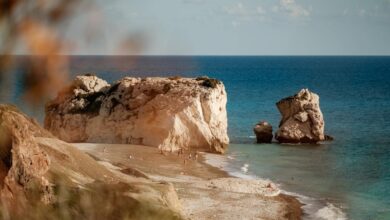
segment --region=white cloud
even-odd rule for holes
[[[295,0],[280,0],[278,5],[276,5],[272,7],[272,11],[276,13],[281,12],[287,13],[290,16],[295,18],[300,17],[308,17],[310,14],[311,9],[307,9],[304,7],[295,2]]]
[[[232,6],[226,6],[225,5],[224,10],[227,14],[234,15],[243,15],[245,16],[248,12],[247,10],[241,2],[238,2],[238,3]]]
[[[308,18],[311,14],[313,7],[309,5],[304,6],[296,2],[296,0],[278,0],[276,4],[272,5],[268,5],[250,4],[247,2],[237,2],[233,4],[227,5],[222,7],[223,12],[231,18],[230,21],[233,27],[237,27],[243,24],[251,22],[256,22],[273,21],[271,20],[279,21],[282,19],[295,18],[293,19],[302,18]]]
[[[236,4],[222,7],[225,13],[233,18],[232,25],[235,27],[239,26],[240,24],[244,22],[259,21],[264,20],[264,15],[266,14],[266,10],[262,7],[260,5],[256,7],[248,7],[240,2],[236,3]]]

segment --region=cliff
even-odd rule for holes
[[[190,150],[199,150],[222,153],[226,150],[229,140],[227,133],[226,93],[223,83],[217,80],[201,77],[196,79],[175,77],[171,78],[136,78],[126,77],[111,85],[95,76],[91,75],[76,76],[72,84],[61,91],[55,99],[46,105],[45,128],[61,139],[68,142],[83,142],[137,144],[157,147],[165,151],[177,151],[183,149]]]

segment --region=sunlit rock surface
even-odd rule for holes
[[[52,132],[57,137],[68,142],[124,143],[145,145],[158,147],[165,151],[176,151],[182,149],[192,149],[223,153],[226,149],[229,142],[227,134],[227,117],[226,108],[227,96],[223,83],[217,80],[201,77],[195,79],[175,77],[171,78],[138,78],[126,77],[110,85],[105,81],[92,75],[77,76],[72,84],[60,92],[57,98],[46,105],[45,128]]]
[[[307,89],[303,89],[293,96],[288,97],[281,100],[276,104],[282,116],[278,130],[275,137],[280,143],[314,143],[325,140],[324,129],[324,122],[323,115],[320,109],[319,100],[319,96]]]

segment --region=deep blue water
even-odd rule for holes
[[[228,106],[229,134],[232,143],[228,153],[235,158],[237,167],[241,163],[248,163],[250,174],[272,179],[288,190],[315,197],[342,207],[350,219],[390,219],[390,119],[390,57],[210,57],[177,57],[173,56],[163,57],[127,57],[81,56],[71,58],[70,72],[74,75],[87,72],[93,72],[111,82],[125,76],[200,76],[205,75],[217,78],[224,82],[228,96]],[[332,142],[315,146],[292,146],[273,144],[255,145],[252,130],[253,125],[260,120],[267,120],[276,128],[279,123],[280,116],[275,104],[279,99],[297,93],[302,88],[308,88],[320,95],[320,104],[324,115],[326,132],[336,139]],[[6,85],[13,85],[6,94],[1,89],[0,99],[13,102],[30,112],[19,97],[24,87],[18,81],[22,72],[18,70]],[[41,118],[43,110],[39,109],[31,113]]]

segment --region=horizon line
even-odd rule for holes
[[[120,56],[147,57],[169,56],[174,57],[201,57],[199,56],[205,57],[209,56],[210,57],[347,57],[345,56],[354,57],[385,57],[390,56],[390,54],[347,54],[338,55],[334,54],[299,54],[301,55],[293,54],[284,54],[286,55],[280,54],[272,55],[258,54],[260,55],[248,54],[249,55],[241,54],[236,55],[234,54],[228,54],[224,55],[220,54],[35,54],[37,55],[31,54],[0,54],[0,56]]]

